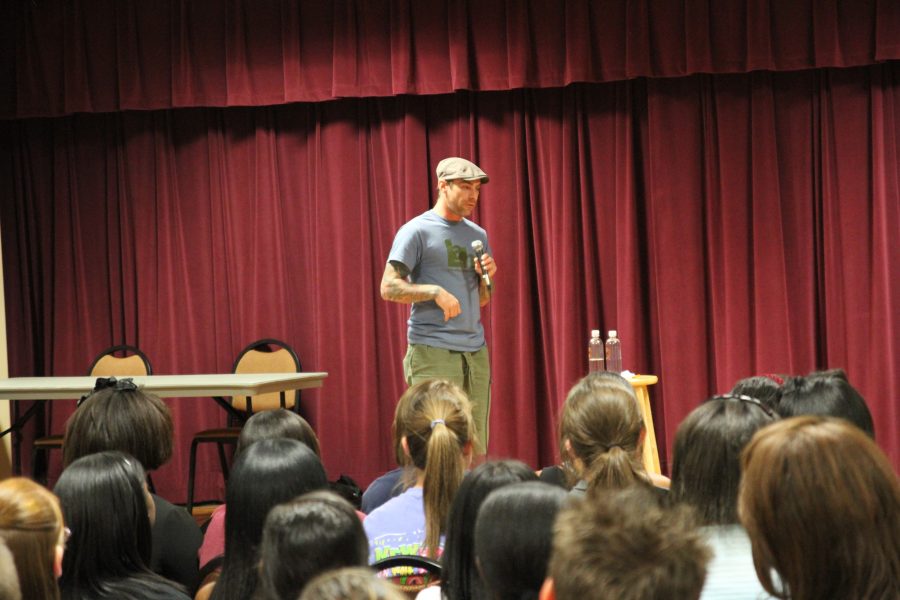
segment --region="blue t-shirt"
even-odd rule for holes
[[[393,498],[371,512],[363,522],[369,543],[369,560],[370,564],[387,557],[398,555],[427,555],[424,546],[426,528],[423,498],[423,488],[414,487]],[[439,554],[443,547],[443,536],[441,536]]]
[[[402,479],[404,468],[398,467],[379,477],[370,484],[362,495],[361,506],[360,510],[367,515],[391,499],[404,491]]]
[[[474,268],[474,252],[471,248],[472,241],[479,240],[483,243],[486,253],[491,254],[485,230],[469,220],[450,221],[430,210],[404,224],[396,235],[388,258],[388,262],[400,262],[409,269],[411,282],[418,284],[437,284],[459,299],[461,311],[459,315],[445,322],[442,309],[433,300],[413,303],[408,324],[408,342],[418,344],[472,353],[485,345],[484,331],[480,320],[479,277]]]

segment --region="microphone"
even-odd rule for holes
[[[482,268],[482,274],[481,276],[489,291],[492,286],[490,277],[486,270],[482,261],[482,257],[484,253],[484,247],[482,241],[478,240],[471,241],[471,246]]]

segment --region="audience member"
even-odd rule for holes
[[[284,438],[296,440],[304,444],[320,457],[320,448],[318,439],[314,431],[307,421],[297,413],[284,409],[276,409],[257,413],[250,417],[241,429],[235,451],[235,460],[248,447],[259,440]],[[227,504],[220,504],[211,514],[198,555],[201,568],[207,565],[211,560],[224,554],[225,542],[225,525]]]
[[[408,389],[399,403],[395,419],[395,430],[407,432],[402,436],[401,444],[416,472],[415,485],[372,512],[364,522],[370,548],[369,561],[373,563],[383,558],[399,554],[423,554],[435,558],[442,552],[444,531],[451,504],[471,458],[474,432],[470,403],[460,388],[446,380],[430,380],[415,384]],[[408,411],[400,410],[408,403]]]
[[[784,419],[757,432],[744,451],[742,458],[743,475],[740,488],[739,513],[751,539],[757,575],[764,588],[772,595],[793,600],[806,600],[826,598],[864,598],[868,600],[900,599],[900,482],[887,458],[861,430],[841,419],[813,416]]]
[[[518,461],[507,460],[482,463],[465,476],[451,505],[447,525],[445,548],[442,558],[442,573],[441,585],[428,587],[417,595],[417,600],[439,600],[442,596],[450,600],[479,600],[487,597],[476,564],[474,546],[476,520],[479,509],[490,492],[513,483],[536,480],[536,474],[526,465]]]
[[[765,597],[754,568],[749,538],[738,520],[737,501],[740,478],[740,453],[756,431],[776,420],[775,412],[758,400],[747,396],[729,394],[711,398],[692,411],[679,426],[675,436],[670,501],[691,506],[698,516],[708,543],[713,551],[702,595],[702,599],[752,600]]]
[[[700,597],[710,552],[703,542],[702,536],[692,525],[687,508],[663,509],[659,496],[644,486],[633,486],[625,489],[600,490],[589,500],[580,500],[561,512],[554,528],[553,548],[548,577],[541,591],[540,600],[584,600],[588,598],[614,598],[618,600],[695,600]]]
[[[0,538],[0,600],[21,600],[21,594],[16,566],[14,557],[7,547],[1,536]]]
[[[130,379],[104,379],[109,386],[97,390],[83,401],[67,422],[63,445],[63,461],[65,466],[82,457],[100,451],[121,451],[137,459],[146,472],[156,470],[171,458],[173,439],[173,424],[168,406],[157,396],[136,387]],[[152,555],[148,563],[151,570],[190,589],[197,585],[198,571],[197,552],[202,540],[202,533],[191,515],[185,510],[154,494],[153,499],[156,509],[156,519],[153,525]]]
[[[574,481],[573,494],[583,494],[590,489],[621,488],[637,483],[652,484],[641,462],[644,428],[641,410],[631,385],[618,374],[604,372],[591,374],[583,378],[570,390],[562,409],[559,427],[560,453],[570,481]]]
[[[211,596],[213,600],[249,599],[256,590],[258,578],[259,545],[262,537],[264,521],[271,508],[305,493],[327,488],[327,479],[320,460],[310,448],[295,440],[280,438],[259,441],[246,447],[237,458],[226,488],[226,502],[229,508],[225,520],[226,543],[224,561],[220,577],[213,585]]]
[[[407,597],[386,580],[380,579],[369,569],[357,567],[348,567],[327,572],[313,579],[306,587],[298,600],[403,600]]]
[[[67,531],[57,497],[42,486],[26,478],[17,477],[0,481],[0,537],[13,556],[22,597],[28,600],[58,600],[60,596],[57,580],[62,571],[63,559]]]
[[[148,565],[151,554],[152,535],[151,524],[154,514],[152,497],[147,489],[145,471],[137,460],[121,452],[110,451],[88,455],[71,462],[62,473],[54,489],[59,498],[64,516],[72,531],[64,557],[60,586],[63,600],[118,600],[125,598],[136,600],[183,600],[188,598],[180,586],[151,571]]]
[[[554,522],[568,495],[564,489],[541,482],[532,481],[507,485],[490,493],[479,510],[475,528],[475,553],[486,593],[483,597],[498,600],[521,600],[537,598],[545,578],[551,553]]]
[[[271,509],[266,519],[259,553],[260,557],[258,600],[295,600],[307,583],[317,575],[336,568],[367,565],[368,542],[360,520],[352,506],[344,499],[329,491],[314,491]]]
[[[410,464],[409,459],[404,451],[402,439],[409,433],[404,428],[410,420],[409,413],[413,397],[408,394],[403,394],[399,400],[395,409],[395,416],[391,429],[395,457],[398,467],[375,479],[363,493],[361,511],[368,514],[392,498],[407,490],[415,484],[416,476],[414,467]]]
[[[845,419],[858,427],[873,439],[875,439],[873,419],[865,401],[859,392],[850,384],[844,371],[839,369],[826,371],[814,372],[804,377],[789,377],[783,387],[777,410],[782,417],[809,415],[829,416]]]
[[[783,378],[777,375],[772,374],[748,377],[740,380],[731,389],[730,394],[749,396],[758,400],[769,409],[776,411],[780,400],[784,382]]]

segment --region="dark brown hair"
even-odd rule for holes
[[[66,425],[63,446],[63,461],[66,466],[84,456],[103,451],[119,451],[130,455],[138,460],[146,471],[156,470],[171,458],[173,439],[173,423],[168,406],[157,396],[139,388],[133,390],[104,388],[87,397],[69,419]]]
[[[272,410],[266,410],[255,414],[250,417],[241,429],[235,452],[235,457],[254,442],[266,439],[288,438],[299,441],[311,449],[317,456],[321,457],[319,441],[310,424],[301,415],[286,409],[281,408]]]
[[[583,600],[587,598],[615,598],[621,600],[653,600],[660,598],[675,600],[697,600],[702,590],[710,554],[701,534],[693,525],[689,511],[684,507],[669,509],[662,508],[658,495],[645,486],[632,486],[626,489],[601,490],[591,499],[577,501],[561,512],[556,522],[549,571],[552,578],[557,600]]]

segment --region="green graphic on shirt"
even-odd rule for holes
[[[467,268],[468,264],[468,255],[465,247],[454,245],[451,240],[445,238],[445,246],[447,250],[448,268],[455,269],[459,269],[463,270]]]

